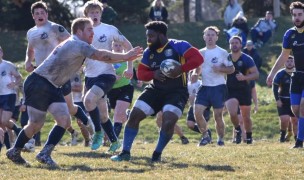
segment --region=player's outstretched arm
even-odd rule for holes
[[[129,51],[126,53],[115,53],[104,49],[95,51],[95,53],[89,58],[93,59],[106,62],[107,63],[114,63],[126,61],[131,61],[136,59],[142,56],[143,50],[141,47],[136,47],[134,48],[133,48]]]

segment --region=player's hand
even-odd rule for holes
[[[20,112],[25,112],[26,110],[26,105],[22,104],[19,109]]]
[[[244,75],[240,72],[241,73],[236,74],[236,77],[238,81],[242,81],[246,80]]]
[[[125,70],[123,74],[125,78],[130,79],[132,79],[133,75],[133,69],[129,69],[131,70],[128,69],[126,70]]]
[[[175,68],[170,71],[170,76],[171,78],[175,78],[179,77],[182,73],[182,69],[181,66],[176,66]]]
[[[30,62],[32,61],[25,61],[25,70],[28,72],[32,72],[35,68],[35,66]]]
[[[166,80],[166,76],[162,73],[160,69],[159,69],[155,71],[154,72],[154,77],[153,78],[159,81],[164,82]]]
[[[280,99],[276,101],[277,107],[282,107],[283,104],[281,100]]]
[[[253,111],[253,112],[255,115],[258,111],[258,105],[255,105]]]
[[[270,87],[272,86],[273,80],[273,75],[269,74],[266,80],[266,84]]]
[[[116,81],[121,79],[121,76],[117,75],[116,76]]]
[[[213,64],[212,69],[215,73],[220,73],[221,72],[220,69],[221,71],[221,66],[219,65],[214,65]]]
[[[14,82],[10,82],[12,83],[7,84],[7,87],[10,89],[15,89],[16,85],[16,83]]]
[[[127,61],[131,61],[136,59],[142,56],[143,50],[143,48],[138,46],[134,48],[127,52],[126,55],[124,59]]]

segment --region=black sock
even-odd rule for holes
[[[52,130],[51,130],[47,140],[46,145],[52,145],[56,146],[63,136],[65,132],[65,129],[57,125],[55,125]]]
[[[27,142],[28,142],[30,138],[26,136],[26,135],[23,129],[22,129],[19,134],[17,138],[15,143],[14,148],[20,148],[22,149]]]
[[[122,123],[119,122],[115,122],[114,125],[114,131],[117,137],[119,137],[122,127]]]
[[[0,141],[0,153],[2,148],[2,143]]]
[[[238,125],[239,126],[235,127],[235,130],[240,131],[241,131],[241,127]]]
[[[20,132],[20,131],[23,129],[16,126],[18,125],[14,124],[12,128],[12,131],[13,129],[16,135],[17,136],[18,136]]]
[[[112,143],[117,141],[117,137],[114,131],[114,129],[111,121],[110,120],[109,118],[106,122],[101,124],[101,125],[103,128],[109,139]]]
[[[75,131],[74,129],[70,132],[71,136]]]
[[[40,142],[41,141],[40,136],[41,138],[41,132],[40,131],[38,132],[34,135],[35,142]]]
[[[193,129],[192,130],[196,132],[200,133],[200,131],[198,127],[198,125],[195,125]]]
[[[280,139],[283,140],[285,139],[286,134],[286,130],[280,130]]]
[[[252,139],[252,132],[246,132],[246,135],[247,139]]]
[[[99,112],[98,108],[96,107],[95,109],[89,112],[91,118],[95,128],[95,132],[97,132],[101,131],[101,124]]]
[[[4,137],[4,143],[6,147],[6,149],[10,149],[11,147],[10,143],[9,136],[8,132],[5,132]]]
[[[77,105],[77,111],[75,115],[74,115],[76,118],[81,120],[84,125],[87,125],[88,121],[88,117],[86,115],[84,111],[81,107]]]

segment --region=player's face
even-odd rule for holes
[[[297,28],[303,28],[304,24],[304,10],[302,9],[293,9],[292,14],[292,20],[294,24]]]
[[[238,39],[234,38],[229,41],[230,46],[230,50],[234,53],[240,52],[242,48],[242,44],[241,43]]]
[[[115,53],[116,52],[122,53],[123,52],[123,48],[122,43],[113,42],[112,47],[112,49]]]
[[[99,8],[91,8],[93,9],[89,9],[87,14],[87,18],[88,17],[94,22],[94,26],[99,25],[101,21],[101,14],[102,16],[101,11]]]
[[[35,8],[37,9],[34,9],[32,16],[34,20],[36,25],[39,26],[41,26],[45,24],[48,20],[48,14],[44,9],[40,8]]]
[[[295,65],[294,64],[294,59],[292,58],[288,58],[288,59],[285,63],[286,70],[287,69],[293,69]]]
[[[149,48],[155,50],[161,47],[161,42],[159,37],[159,33],[156,32],[152,30],[147,30],[146,32],[147,44]]]
[[[214,30],[207,30],[204,34],[203,38],[206,44],[206,45],[211,46],[212,46],[216,45],[217,39],[218,41],[218,36]]]
[[[92,43],[94,34],[93,27],[94,26],[90,23],[86,23],[84,30],[82,31],[81,32],[79,36],[80,36],[80,39],[90,44]]]

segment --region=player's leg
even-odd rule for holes
[[[242,117],[243,117],[245,132],[246,130],[247,144],[252,144],[252,128],[251,111],[251,106],[240,105],[242,106],[240,106]]]
[[[239,124],[238,112],[239,104],[238,100],[235,98],[230,98],[225,102],[226,108],[230,116],[231,121],[234,127],[236,134],[236,142],[237,144],[241,143],[242,139],[242,132],[241,128]]]

